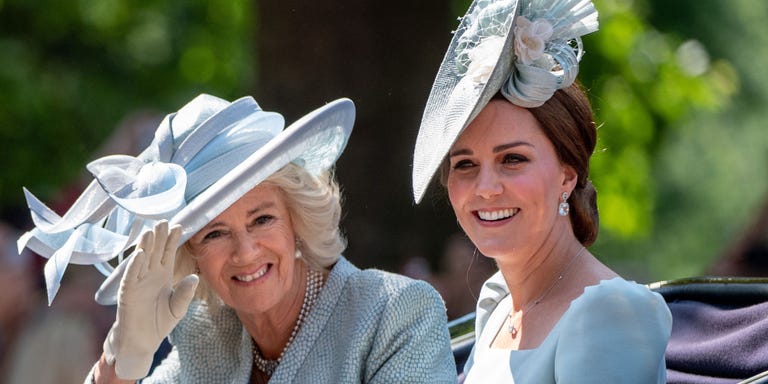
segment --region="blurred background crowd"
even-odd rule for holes
[[[89,0],[58,2],[39,0],[0,0],[0,203],[0,383],[79,383],[100,351],[102,341],[114,317],[114,308],[97,306],[92,297],[103,277],[92,267],[71,266],[53,306],[46,306],[42,270],[45,260],[30,253],[17,254],[16,238],[31,227],[22,192],[24,186],[62,213],[90,180],[83,164],[106,153],[136,154],[145,147],[161,118],[203,91],[229,99],[252,94],[264,109],[282,112],[290,123],[307,111],[339,97],[353,98],[358,110],[356,129],[336,171],[345,193],[343,226],[350,241],[345,255],[357,265],[392,270],[431,282],[444,296],[450,320],[472,311],[482,281],[495,271],[493,263],[477,253],[458,227],[443,192],[434,187],[420,206],[413,205],[410,187],[412,151],[424,103],[453,28],[470,2],[466,0],[317,1]],[[764,129],[768,96],[768,33],[768,3],[749,0],[594,0],[600,15],[601,31],[586,37],[580,79],[589,90],[600,126],[599,150],[593,161],[602,220],[599,239],[591,251],[625,276],[643,283],[706,274],[768,276],[768,135]]]

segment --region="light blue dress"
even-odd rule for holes
[[[570,306],[538,348],[526,350],[503,350],[489,347],[495,335],[504,322],[511,307],[511,297],[501,274],[497,273],[484,283],[478,303],[475,346],[464,368],[466,376],[465,383],[540,383],[665,383],[666,373],[664,354],[671,332],[672,316],[663,298],[642,285],[617,278],[602,281],[597,285],[587,287],[582,294],[571,302]]]

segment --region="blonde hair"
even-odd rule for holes
[[[332,171],[325,171],[315,176],[295,164],[290,163],[262,181],[262,184],[275,186],[282,192],[290,217],[298,248],[302,254],[301,258],[311,270],[327,271],[339,258],[346,245],[346,241],[340,229],[341,209],[341,194],[339,186]],[[175,281],[179,280],[185,276],[195,272],[196,266],[195,257],[186,243],[177,249],[175,272]],[[204,279],[200,279],[195,298],[205,301],[211,310],[222,306],[221,300]]]

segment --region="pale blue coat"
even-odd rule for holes
[[[438,293],[427,283],[377,270],[360,270],[342,257],[333,268],[319,298],[297,336],[286,352],[270,383],[453,383],[457,381],[455,364],[451,351],[444,303]],[[252,365],[252,340],[233,311],[227,307],[212,318],[205,305],[195,301],[186,316],[172,332],[170,339],[174,347],[171,353],[144,383],[249,383]]]

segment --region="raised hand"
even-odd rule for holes
[[[183,317],[194,295],[198,282],[198,277],[193,274],[186,277],[173,287],[173,274],[176,252],[181,234],[181,227],[177,225],[169,229],[167,221],[161,221],[155,225],[154,229],[143,234],[138,243],[136,250],[130,260],[120,284],[116,320],[104,342],[104,354],[108,363],[115,364],[116,375],[122,379],[135,380],[146,376],[151,366],[154,354],[163,340]]]

